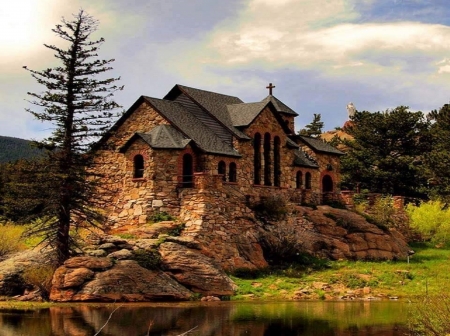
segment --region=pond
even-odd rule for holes
[[[387,301],[375,302],[357,301],[359,302],[300,301],[302,302],[218,302],[204,303],[194,302],[190,303],[102,304],[74,304],[35,310],[0,309],[0,336],[48,336],[69,336],[94,335],[100,330],[99,335],[124,336],[163,335],[179,335],[192,330],[188,335],[206,336],[211,335],[255,336],[266,335],[287,336],[302,335],[315,336],[380,335],[395,336],[405,335],[408,311],[408,303]]]

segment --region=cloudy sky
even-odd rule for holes
[[[321,113],[327,131],[341,125],[347,120],[346,106],[351,100],[358,110],[379,111],[401,105],[426,112],[448,103],[450,98],[450,7],[447,0],[163,0],[13,0],[0,3],[0,135],[32,139],[41,139],[49,134],[50,127],[34,120],[24,109],[31,106],[27,102],[27,92],[39,92],[43,90],[22,67],[40,70],[58,65],[51,51],[44,47],[43,43],[61,45],[61,41],[50,31],[63,17],[68,18],[82,8],[101,22],[95,36],[107,39],[99,51],[101,58],[115,58],[114,69],[110,76],[120,76],[125,89],[116,95],[116,99],[126,110],[141,95],[162,98],[176,83],[237,96],[246,102],[261,101],[268,93],[266,87],[270,81],[276,86],[273,94],[300,114],[296,125],[298,130],[311,121],[314,113]]]

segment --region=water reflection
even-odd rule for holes
[[[407,304],[399,302],[273,302],[266,303],[238,302],[220,302],[215,303],[151,304],[128,304],[121,306],[113,315],[100,334],[113,336],[178,335],[196,327],[189,335],[213,336],[218,335],[249,336],[273,335],[280,336],[302,335],[309,336],[344,336],[351,335],[372,336],[377,335],[396,336],[405,335],[405,326]],[[105,325],[111,313],[118,305],[70,305],[32,311],[18,310],[0,310],[0,335],[5,336],[31,335],[42,336],[78,336],[93,335]]]

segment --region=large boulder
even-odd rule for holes
[[[367,222],[365,218],[357,213],[346,210],[334,208],[327,206],[318,206],[316,210],[305,207],[297,207],[300,214],[299,218],[305,218],[300,225],[301,229],[298,232],[298,237],[303,243],[303,247],[305,251],[317,256],[328,258],[334,260],[342,259],[359,260],[389,260],[402,259],[406,258],[409,248],[403,236],[394,229],[383,228],[371,223]],[[309,221],[309,225],[304,224]]]
[[[159,249],[162,259],[163,267],[180,283],[194,292],[201,293],[205,295],[226,296],[233,295],[237,288],[233,281],[228,277],[219,264],[212,259],[204,255],[198,250],[192,249],[176,243],[171,242],[167,242],[160,245]]]
[[[54,301],[64,302],[71,301],[95,301],[99,302],[122,301],[131,302],[136,301],[179,300],[189,300],[193,293],[178,283],[162,271],[145,269],[132,260],[119,260],[114,263],[108,258],[84,257],[76,257],[68,260],[55,273],[52,284],[50,299]]]

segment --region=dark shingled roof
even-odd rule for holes
[[[177,84],[176,86],[182,91],[192,98],[205,109],[210,113],[232,132],[236,137],[243,139],[250,139],[248,136],[236,128],[234,126],[231,118],[228,112],[227,105],[238,104],[243,103],[243,101],[237,97],[222,94],[209,91],[202,90],[181,85]]]
[[[242,126],[247,126],[254,120],[267,104],[263,102],[257,102],[255,103],[247,103],[227,105],[227,107],[233,126],[237,127]]]
[[[175,126],[179,130],[196,143],[205,152],[239,157],[240,155],[236,150],[222,141],[207,127],[191,114],[187,112],[183,106],[176,102],[144,96],[144,99],[157,110]]]
[[[299,148],[299,145],[294,142],[294,141],[289,138],[288,137],[286,142],[287,146],[288,146],[292,148]]]
[[[149,132],[147,133],[136,133],[153,148],[164,149],[184,149],[191,140],[185,136],[173,127],[169,125],[158,125]]]
[[[270,101],[275,106],[276,110],[280,113],[288,114],[294,116],[298,116],[298,114],[293,110],[286,105],[274,96],[273,95],[269,95],[264,99],[260,102],[268,103]]]
[[[294,152],[294,157],[295,155],[294,161],[294,165],[297,166],[311,168],[319,168],[318,164],[311,159],[313,158],[308,157],[308,155],[300,149]]]
[[[298,136],[298,138],[314,150],[320,152],[338,155],[344,155],[344,153],[329,144],[324,141],[320,139],[313,138],[304,136]]]

